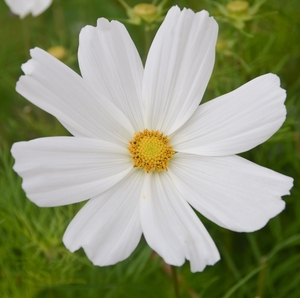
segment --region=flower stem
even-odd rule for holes
[[[144,24],[144,52],[143,63],[145,64],[151,44],[153,38],[152,34],[153,28],[148,24]]]
[[[179,289],[178,280],[176,267],[172,266],[171,267],[172,275],[174,290],[174,297],[176,298],[180,298],[179,293]]]
[[[267,259],[266,257],[262,257],[260,261],[262,269],[260,271],[258,277],[258,286],[257,297],[263,297],[263,292],[265,284],[266,277],[267,263]]]
[[[64,12],[61,6],[61,4],[60,0],[56,0],[56,1],[53,5],[53,17],[55,26],[56,34],[59,39],[60,43],[62,43],[66,37],[66,27],[64,17]]]
[[[25,17],[23,21],[22,19],[22,26],[21,26],[23,38],[24,44],[24,48],[26,56],[27,57],[29,52],[30,46],[31,48],[30,35],[30,22],[29,17]]]

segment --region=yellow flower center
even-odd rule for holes
[[[135,133],[134,137],[129,143],[128,149],[131,154],[134,166],[139,168],[143,168],[148,173],[155,170],[159,172],[167,169],[170,160],[175,153],[172,148],[172,146],[168,145],[169,141],[169,138],[158,131],[148,130],[146,129],[140,132]]]

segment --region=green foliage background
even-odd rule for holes
[[[11,15],[4,1],[0,1],[0,211],[0,294],[2,298],[95,297],[174,297],[170,268],[142,240],[134,253],[125,261],[112,266],[102,268],[93,266],[82,250],[72,254],[64,246],[61,241],[65,228],[83,204],[52,208],[39,208],[29,201],[21,188],[21,180],[12,170],[13,160],[9,151],[13,142],[45,136],[66,135],[67,133],[55,119],[32,105],[15,92],[15,84],[22,72],[19,66],[29,59],[29,49],[36,46],[46,49],[56,45],[63,45],[69,53],[63,62],[78,72],[77,57],[78,35],[81,28],[87,24],[95,25],[98,17],[125,20],[127,15],[117,0],[55,0],[46,12],[35,18],[28,16],[23,20]],[[300,296],[300,202],[299,198],[300,154],[300,103],[299,99],[300,89],[300,8],[298,0],[269,0],[262,5],[254,19],[246,23],[243,32],[234,27],[233,21],[223,17],[217,4],[227,4],[227,0],[214,1],[204,0],[169,0],[165,8],[178,4],[181,8],[188,7],[196,11],[206,9],[219,20],[220,30],[215,69],[204,99],[208,100],[234,89],[256,76],[270,72],[278,74],[288,95],[286,102],[288,113],[286,123],[269,141],[242,155],[259,164],[293,177],[295,181],[291,196],[285,197],[286,209],[258,232],[248,234],[231,232],[217,226],[199,215],[218,246],[222,258],[215,266],[206,268],[204,272],[191,274],[188,262],[178,269],[180,292],[181,297],[203,297],[214,298],[242,297],[251,298],[258,297],[295,298]],[[127,25],[126,25],[143,58],[146,56],[143,26]],[[128,4],[133,5],[139,2],[126,0]]]

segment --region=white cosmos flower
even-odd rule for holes
[[[37,106],[56,117],[74,136],[44,138],[13,144],[12,151],[15,161],[14,169],[23,179],[23,187],[29,199],[39,206],[60,206],[90,199],[74,218],[66,230],[63,241],[68,249],[73,252],[82,247],[91,261],[96,265],[110,265],[127,258],[137,246],[143,233],[147,242],[168,264],[181,266],[187,258],[190,262],[192,271],[202,271],[206,265],[212,265],[219,260],[219,253],[212,239],[190,206],[220,226],[239,232],[250,232],[261,228],[273,217],[283,210],[286,205],[280,196],[288,194],[293,182],[291,178],[252,163],[234,154],[248,150],[265,141],[276,132],[285,120],[286,112],[284,102],[286,95],[277,76],[269,74],[256,78],[234,91],[199,106],[213,68],[218,27],[214,19],[205,11],[195,13],[188,9],[173,7],[169,11],[151,46],[144,68],[137,51],[124,26],[120,22],[98,19],[97,27],[87,26],[81,31],[78,57],[82,77],[41,49],[36,48],[31,51],[32,59],[22,66],[24,73],[17,84],[17,91]]]
[[[33,16],[37,16],[43,12],[51,5],[52,1],[53,0],[4,0],[9,7],[11,11],[15,14],[20,16],[20,18],[24,18],[27,15],[31,13]]]

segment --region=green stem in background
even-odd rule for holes
[[[246,68],[244,68],[241,62],[241,61],[245,61],[245,49],[244,47],[245,43],[243,38],[245,38],[241,32],[239,31],[237,31],[237,38],[238,50],[238,54],[240,58],[239,60],[240,68],[241,73],[242,71],[243,79],[243,83],[247,82],[249,80],[247,70],[246,72]],[[252,69],[249,69],[249,73],[250,71]]]
[[[263,296],[264,287],[265,283],[266,276],[267,262],[267,258],[265,257],[261,257],[260,264],[262,268],[260,272],[259,271],[258,280],[258,284],[257,297],[258,297],[262,298]]]
[[[240,280],[231,288],[225,294],[222,298],[225,298],[234,297],[233,294],[245,284],[246,284],[246,282],[259,272],[262,270],[262,266],[258,266],[260,267],[256,268],[253,270]]]
[[[179,294],[179,290],[178,279],[176,267],[172,266],[171,267],[172,277],[173,281],[174,291],[174,297],[176,298],[180,298]]]
[[[26,56],[27,57],[29,53],[30,47],[31,49],[30,34],[30,17],[26,16],[23,20],[20,20],[20,24],[22,32],[24,44],[24,49]]]
[[[53,16],[56,33],[56,34],[59,39],[61,43],[66,35],[66,27],[65,23],[63,10],[61,6],[60,0],[56,0],[53,4]]]
[[[152,33],[151,25],[147,24],[145,24],[144,27],[144,49],[143,62],[145,63],[150,47],[151,43],[151,38],[152,36],[151,31]]]

